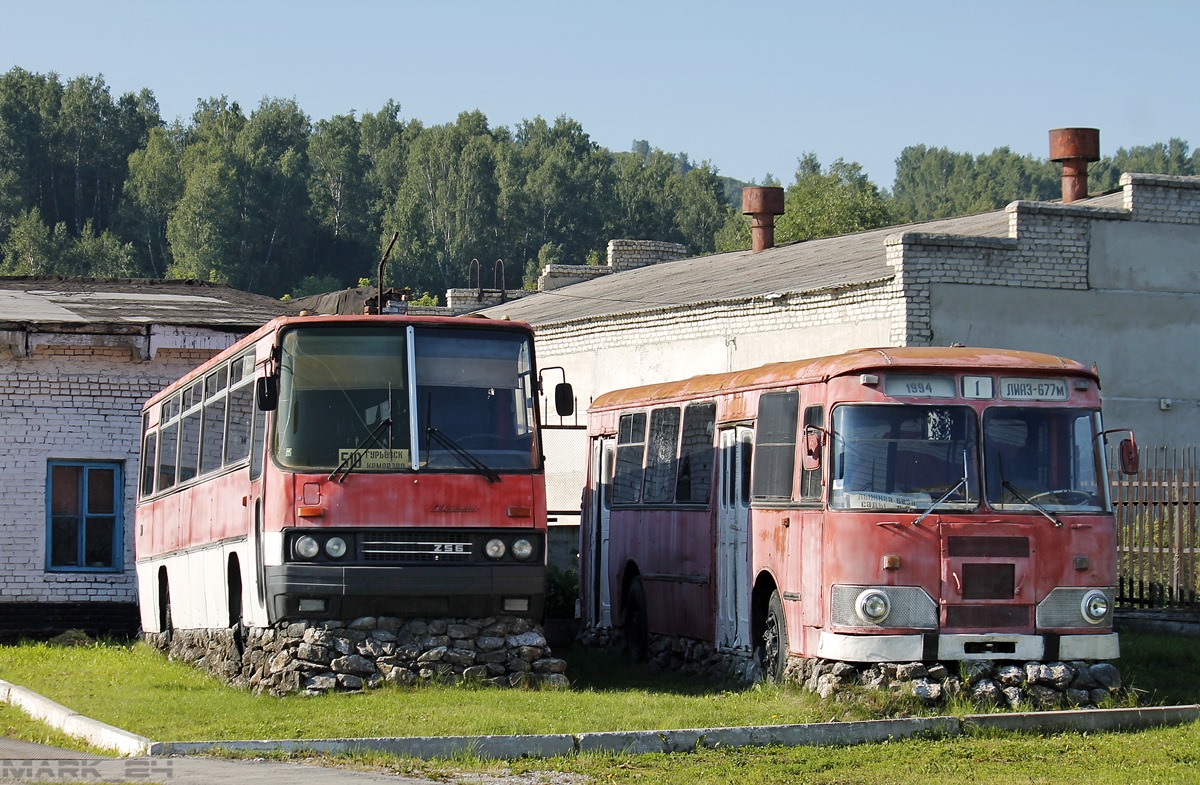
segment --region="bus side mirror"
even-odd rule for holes
[[[1126,475],[1136,475],[1139,471],[1139,456],[1136,445],[1132,437],[1131,438],[1122,440],[1119,446],[1119,456],[1121,472]]]
[[[278,377],[274,376],[265,376],[257,378],[255,387],[256,401],[258,408],[262,411],[273,411],[277,408],[279,395],[278,384]]]
[[[573,389],[570,383],[562,382],[555,385],[555,403],[556,413],[561,417],[567,417],[573,415],[575,410],[574,397]]]
[[[812,471],[820,468],[821,462],[821,455],[824,441],[822,432],[815,429],[806,429],[804,433],[804,445],[803,468],[807,471]]]

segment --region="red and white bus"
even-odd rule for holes
[[[288,317],[275,319],[148,400],[143,411],[142,472],[136,522],[136,560],[143,631],[268,625],[287,620],[349,619],[370,615],[478,618],[501,614],[541,618],[545,592],[546,502],[538,412],[539,388],[531,328],[520,323],[482,319],[385,315]],[[571,404],[568,384],[556,387],[557,401]]]
[[[644,657],[649,634],[696,639],[733,655],[759,653],[767,677],[781,678],[789,655],[856,662],[901,661],[1111,659],[1120,655],[1112,620],[1116,581],[1116,536],[1106,477],[1099,381],[1095,371],[1061,357],[1013,351],[954,347],[875,349],[611,392],[596,398],[589,411],[590,456],[581,543],[581,606],[584,625],[623,629],[632,655]],[[1137,455],[1131,437],[1121,444],[1122,469],[1134,472]]]

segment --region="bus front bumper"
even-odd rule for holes
[[[399,566],[382,567],[287,564],[265,568],[266,605],[271,622],[305,619],[351,619],[365,616],[481,618],[504,615],[541,619],[546,588],[546,571],[544,565],[473,565]]]
[[[1022,634],[936,634],[854,635],[821,631],[816,654],[820,658],[852,662],[886,662],[990,660],[1041,661],[1076,660],[1112,660],[1120,657],[1118,634],[1111,632],[1096,634],[1030,635]]]

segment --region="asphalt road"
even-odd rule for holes
[[[239,785],[371,785],[429,785],[430,780],[329,768],[314,765],[253,760],[228,760],[198,757],[103,757],[16,740],[0,738],[0,783],[90,782],[158,783],[165,785],[210,785],[223,782],[235,782]]]

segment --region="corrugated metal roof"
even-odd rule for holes
[[[889,278],[893,272],[886,262],[885,237],[903,231],[972,236],[1008,237],[1008,214],[1002,210],[976,215],[872,230],[846,235],[778,246],[755,254],[749,250],[681,259],[627,271],[533,295],[514,302],[482,309],[479,313],[493,317],[506,316],[539,325],[639,312],[659,308],[715,301],[738,300],[775,293],[800,292],[843,287]]]
[[[226,286],[193,281],[130,280],[112,280],[69,278],[0,277],[0,326],[53,325],[84,327],[90,325],[119,325],[130,327],[150,324],[244,329],[258,327],[276,316],[294,313],[293,304],[272,298],[240,291]]]

